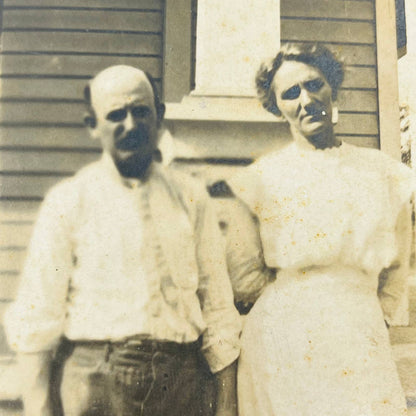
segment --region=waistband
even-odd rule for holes
[[[308,285],[318,281],[324,288],[326,284],[332,282],[345,287],[351,287],[355,289],[358,287],[362,290],[368,290],[373,291],[377,288],[378,282],[377,277],[377,273],[370,273],[362,269],[355,267],[337,264],[330,264],[332,265],[314,266],[297,269],[280,269],[276,274],[276,279],[271,283],[277,287],[281,287],[289,285]]]
[[[115,351],[125,349],[135,349],[138,351],[151,353],[154,352],[162,352],[170,354],[181,354],[192,353],[199,350],[202,344],[201,338],[194,342],[182,343],[166,340],[155,340],[142,336],[132,336],[119,341],[103,340],[68,340],[74,347],[78,346],[95,349],[106,349],[110,351]]]

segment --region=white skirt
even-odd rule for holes
[[[377,276],[371,276],[352,268],[332,267],[312,268],[307,271],[282,271],[278,273],[276,281],[269,285],[246,318],[242,338],[242,350],[239,362],[238,380],[239,416],[398,416],[407,414],[406,404],[391,351],[388,334],[377,296]]]

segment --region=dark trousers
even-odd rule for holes
[[[135,340],[122,344],[100,343],[65,343],[57,357],[57,362],[55,366],[53,387],[56,400],[57,410],[56,415],[76,416],[212,416],[215,412],[215,385],[214,378],[201,355],[197,345],[186,345],[148,341],[144,342]]]

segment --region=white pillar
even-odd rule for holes
[[[193,94],[209,96],[255,96],[254,80],[256,72],[262,60],[272,58],[277,52],[280,45],[280,0],[198,0],[197,31],[196,62],[196,87]]]

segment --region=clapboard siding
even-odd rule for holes
[[[42,200],[47,190],[65,177],[70,175],[69,173],[57,174],[44,172],[45,174],[38,173],[38,174],[28,172],[25,174],[11,174],[7,173],[2,175],[0,181],[0,186],[2,190],[2,199],[31,200]]]
[[[57,30],[61,31],[80,30],[92,30],[97,31],[101,30],[114,32],[119,31],[161,32],[163,28],[163,23],[160,17],[160,11],[148,12],[138,12],[124,11],[92,10],[87,13],[83,10],[59,9],[48,11],[48,19],[45,19],[45,13],[43,9],[5,9],[3,15],[4,22],[3,29],[4,32],[16,30],[25,30],[29,29],[38,30]]]
[[[4,172],[19,172],[17,173],[29,172],[33,173],[40,172],[58,172],[73,173],[86,164],[96,159],[100,155],[99,151],[86,152],[84,148],[79,151],[63,151],[60,149],[50,151],[44,149],[24,151],[20,149],[14,150],[3,150],[2,154],[2,158],[0,162],[0,170]]]
[[[346,21],[331,21],[319,19],[313,20],[298,18],[292,18],[288,19],[282,19],[281,24],[281,32],[285,39],[300,41],[315,41],[324,42],[331,38],[331,42],[365,44],[373,44],[375,41],[374,27],[372,22],[355,22],[350,20]]]
[[[100,144],[91,140],[82,124],[85,107],[82,100],[84,87],[92,76],[105,67],[116,64],[126,64],[142,68],[153,75],[162,95],[164,11],[164,0],[3,0],[0,56],[1,62],[0,80],[1,84],[0,111],[0,311],[14,298],[22,265],[38,208],[46,192],[56,183],[72,174],[86,164],[98,158],[100,154]],[[0,327],[0,355],[7,351]]]
[[[346,66],[345,77],[343,84],[343,88],[366,88],[377,89],[377,79],[376,70],[375,66],[368,67]]]
[[[44,52],[53,52],[59,54],[59,52],[70,52],[74,51],[86,53],[99,53],[114,54],[112,53],[127,54],[132,53],[146,55],[159,56],[162,48],[162,39],[161,34],[133,33],[119,33],[116,37],[114,33],[76,32],[67,32],[49,31],[45,32],[37,31],[17,31],[13,32],[4,32],[2,36],[3,40],[3,52],[18,51],[29,53]]]
[[[0,239],[3,247],[26,247],[31,235],[33,227],[33,221],[9,221],[3,220],[0,224],[0,236],[8,236],[7,242],[1,237]],[[0,297],[1,295],[1,289],[0,291]]]
[[[2,127],[0,130],[0,146],[4,148],[34,148],[73,149],[99,149],[100,145],[97,141],[91,139],[84,126],[74,127],[24,127],[20,126],[16,127]]]
[[[60,78],[55,78],[47,76],[41,77],[28,75],[24,77],[16,75],[13,77],[2,76],[3,89],[2,100],[4,102],[11,99],[21,99],[22,103],[32,101],[35,99],[42,100],[57,99],[79,103],[83,102],[82,98],[84,88],[91,76],[80,76],[76,78],[72,75],[64,76]],[[155,79],[160,92],[161,92],[161,80]],[[82,119],[78,118],[78,122]]]
[[[68,9],[78,8],[87,9],[107,9],[114,10],[112,9],[149,10],[163,10],[164,0],[86,0],[26,0],[3,0],[5,10],[6,8],[41,8],[49,10],[55,8],[60,8],[60,7]]]
[[[372,2],[368,1],[359,2],[355,1],[339,0],[294,0],[284,1],[281,2],[281,18],[293,17],[298,18],[304,17],[311,18],[315,17],[320,18],[324,17],[331,18],[348,19],[361,20],[373,20],[374,14],[374,8]],[[340,7],[340,3],[342,3],[342,7]]]
[[[4,302],[8,302],[12,300],[13,300],[16,295],[19,279],[18,280],[18,275],[14,273],[10,273],[12,274],[6,274],[0,275],[0,296],[2,301]]]
[[[64,55],[54,54],[53,59],[48,54],[33,54],[29,55],[17,54],[8,54],[3,63],[2,68],[2,74],[6,76],[12,74],[16,75],[37,74],[45,76],[62,76],[62,74],[66,74],[74,76],[81,76],[85,77],[95,73],[105,67],[112,65],[115,59],[114,56],[68,55]],[[132,65],[139,67],[146,71],[150,72],[155,78],[161,78],[162,74],[162,57],[128,57],[117,57],[117,62],[121,64]]]

